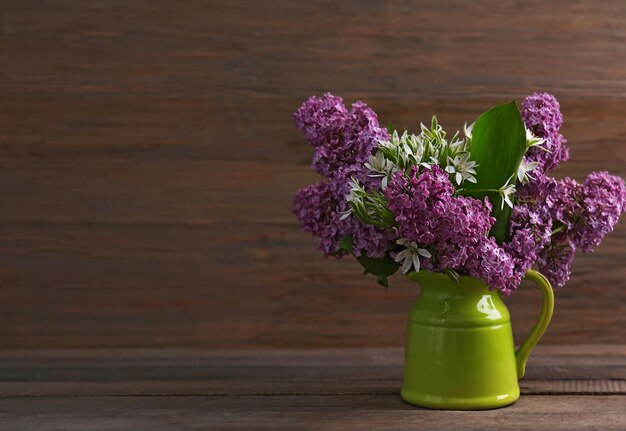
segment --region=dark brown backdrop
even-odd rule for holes
[[[324,259],[290,214],[292,193],[317,179],[309,168],[310,150],[292,123],[291,114],[307,96],[331,90],[351,103],[358,98],[367,101],[384,121],[412,128],[435,112],[446,127],[454,130],[492,105],[539,90],[552,91],[561,101],[572,158],[559,174],[582,178],[588,171],[606,169],[626,177],[626,3],[622,1],[480,2],[384,1],[48,1],[0,0],[0,321],[0,347],[145,347],[168,346],[222,348],[354,346],[401,346],[407,310],[419,290],[397,277],[388,292],[362,276],[355,261]],[[579,255],[571,284],[558,292],[555,318],[546,336],[546,343],[626,342],[626,222],[592,255]],[[539,292],[528,287],[509,299],[518,339],[528,331],[539,309]]]

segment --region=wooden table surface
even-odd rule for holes
[[[398,348],[361,349],[234,351],[164,350],[120,350],[6,351],[0,354],[0,430],[143,430],[198,429],[221,430],[373,430],[480,429],[619,430],[626,430],[626,345],[580,345],[575,346],[540,346],[529,361],[526,378],[521,381],[522,397],[516,404],[505,408],[480,412],[436,411],[417,408],[404,403],[399,395],[402,371],[402,350]]]

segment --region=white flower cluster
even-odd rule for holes
[[[527,162],[526,160],[522,160],[517,173],[517,177],[520,182],[525,183],[532,177],[529,173],[534,170],[538,167],[538,162]],[[532,147],[536,147],[544,151],[550,152],[546,148],[542,146],[545,142],[544,139],[537,137],[526,127],[526,143],[527,149]]]
[[[413,267],[415,272],[419,272],[420,268],[420,257],[431,258],[431,254],[427,249],[421,248],[414,242],[410,241],[407,239],[402,238],[397,240],[397,244],[402,246],[405,248],[397,254],[394,260],[402,265],[402,272],[406,274]]]
[[[446,140],[446,133],[434,115],[429,128],[422,123],[420,134],[410,134],[406,131],[401,135],[394,131],[389,140],[379,142],[378,150],[365,165],[372,172],[371,177],[382,178],[382,190],[386,188],[390,176],[399,171],[407,171],[413,166],[430,169],[433,164],[437,164],[450,174],[452,180],[459,186],[464,181],[476,182],[475,175],[476,162],[470,160],[471,133],[473,125],[465,126],[465,137],[461,137],[458,131],[450,140]]]
[[[394,218],[386,209],[382,193],[387,187],[390,178],[397,172],[407,172],[413,167],[430,169],[434,165],[438,165],[448,174],[458,193],[473,193],[465,188],[464,182],[476,183],[476,162],[470,159],[470,152],[473,136],[473,124],[464,126],[463,135],[458,132],[450,139],[446,139],[446,133],[434,115],[429,127],[421,123],[419,134],[409,134],[406,130],[400,136],[396,130],[391,135],[389,140],[379,141],[377,150],[365,164],[371,178],[378,178],[381,182],[380,190],[366,190],[354,177],[351,182],[351,189],[348,199],[350,207],[341,217],[345,218],[352,214],[364,221],[379,226],[387,226]],[[516,191],[515,176],[522,183],[527,182],[531,172],[538,167],[537,162],[529,162],[523,160],[516,175],[511,176],[499,189],[484,189],[472,191],[491,191],[500,194],[502,208],[506,205],[513,207],[513,197]],[[531,131],[526,129],[526,148],[537,147],[543,149],[544,140],[533,135]]]

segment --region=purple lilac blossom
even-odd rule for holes
[[[589,175],[582,185],[582,210],[581,219],[576,229],[575,236],[577,244],[584,252],[591,252],[599,244],[606,234],[613,230],[623,212],[626,212],[626,186],[623,179],[611,175],[607,172],[594,172]]]
[[[497,288],[504,294],[508,296],[512,291],[518,287],[517,279],[522,277],[515,277],[513,259],[503,248],[498,245],[493,237],[485,238],[476,247],[472,247],[470,251],[470,257],[466,265],[467,271],[471,276],[483,279],[491,288]]]
[[[545,200],[545,204],[549,211],[554,222],[557,222],[565,226],[566,231],[571,231],[579,220],[582,209],[582,188],[580,184],[571,178],[567,177],[556,181],[552,193],[546,195]]]
[[[508,242],[502,246],[507,253],[511,256],[513,268],[513,272],[511,285],[518,286],[523,276],[532,266],[536,259],[539,248],[535,238],[532,233],[531,229],[518,229]]]
[[[560,105],[556,98],[552,95],[547,93],[535,93],[526,97],[522,103],[520,111],[526,126],[535,136],[544,139],[544,143],[539,147],[533,147],[529,149],[525,157],[525,162],[538,162],[538,172],[546,172],[551,170],[569,158],[569,150],[566,145],[566,140],[560,133],[560,129],[563,122],[563,118],[560,109]]]
[[[325,254],[339,257],[346,252],[337,251],[338,244],[347,235],[352,235],[354,242],[353,254],[358,257],[363,253],[372,258],[382,258],[393,245],[393,232],[364,223],[351,215],[345,218],[341,215],[349,208],[346,198],[350,190],[350,181],[353,177],[369,190],[378,190],[381,180],[370,177],[364,165],[378,144],[378,139],[388,139],[387,130],[380,127],[375,112],[362,102],[353,103],[351,112],[347,110],[341,98],[328,93],[321,97],[311,97],[293,114],[297,127],[302,130],[310,144],[314,147],[313,168],[329,180],[302,189],[295,195],[293,210],[301,222],[304,230],[320,238],[320,248]]]
[[[529,255],[529,259],[520,263],[526,266],[531,259],[537,263],[538,268],[554,286],[561,287],[566,283],[569,278],[571,271],[570,267],[576,250],[576,245],[571,238],[571,232],[580,213],[579,201],[581,192],[579,184],[570,178],[558,180],[540,173],[526,184],[521,186],[516,197],[517,203],[513,210],[511,230],[512,240],[506,246],[514,256],[520,257],[525,253]],[[519,231],[530,230],[535,240],[534,248],[524,248],[516,240]],[[527,246],[531,245],[530,241]]]
[[[387,130],[380,127],[376,113],[364,103],[359,101],[352,105],[352,109],[348,112],[341,98],[328,93],[321,97],[310,97],[294,114],[294,119],[298,128],[304,133],[314,150],[312,166],[320,174],[332,180],[334,176],[347,166],[358,165],[364,170],[363,164],[369,159],[377,145],[379,140],[389,138]]]
[[[320,239],[319,248],[324,254],[329,255],[333,254],[337,249],[338,245],[345,233],[338,212],[338,204],[327,182],[320,182],[300,189],[295,195],[293,207],[293,212],[301,222],[301,227],[305,232],[309,232]]]
[[[606,234],[614,229],[622,212],[626,211],[626,187],[622,179],[604,172],[594,172],[581,184],[570,178],[556,180],[541,174],[519,189],[517,198],[518,204],[514,209],[512,219],[512,235],[518,229],[532,228],[533,224],[527,214],[536,213],[534,235],[537,240],[536,259],[540,271],[557,287],[562,287],[568,280],[571,273],[571,266],[576,249],[580,249],[584,252],[591,252],[601,241]],[[554,229],[554,234],[548,237],[543,229]]]
[[[352,216],[347,217],[342,219],[342,213],[348,208],[347,201],[338,199],[333,192],[331,184],[327,182],[320,182],[301,189],[295,195],[293,207],[293,212],[301,222],[302,230],[309,232],[320,239],[319,248],[326,255],[340,257],[346,253],[338,250],[339,242],[347,235],[353,235],[354,243],[353,255],[359,256],[363,253],[372,258],[382,258],[392,246],[394,238],[392,231],[366,224]]]
[[[513,260],[515,278],[514,283],[518,285],[527,270],[531,268],[537,258],[538,254],[541,250],[550,240],[552,228],[552,219],[544,206],[537,206],[527,203],[522,203],[513,208],[511,219],[511,240],[507,243],[503,244],[503,248],[510,254]]]
[[[437,240],[436,255],[441,269],[451,268],[457,270],[462,270],[471,254],[469,249],[476,246],[485,240],[488,232],[495,221],[490,215],[491,205],[487,199],[484,203],[479,200],[468,197],[459,196],[450,198],[445,208],[440,207],[441,211],[438,215],[436,230]]]
[[[296,125],[305,135],[310,145],[316,148],[326,144],[330,140],[337,138],[338,132],[342,131],[349,115],[341,97],[334,96],[327,92],[324,96],[320,97],[313,96],[306,100],[294,114],[294,118]]]
[[[557,180],[545,174],[570,156],[560,129],[563,121],[558,101],[548,93],[534,93],[523,101],[521,113],[526,125],[535,135],[544,139],[543,148],[531,147],[524,158],[526,162],[537,161],[539,165],[528,183],[519,186],[511,219],[511,241],[500,246],[487,234],[494,222],[490,202],[454,195],[454,188],[445,172],[437,165],[420,173],[416,166],[406,174],[402,172],[393,175],[384,194],[397,224],[395,229],[384,229],[363,223],[353,216],[343,217],[343,212],[348,209],[347,197],[353,177],[369,191],[379,191],[381,178],[371,178],[363,165],[374,151],[380,139],[388,139],[387,131],[380,127],[375,113],[362,102],[356,102],[348,112],[341,98],[328,94],[308,99],[294,115],[295,123],[304,133],[314,149],[313,168],[328,179],[302,189],[295,195],[293,211],[302,223],[302,228],[320,239],[320,248],[325,254],[339,257],[346,252],[337,250],[339,242],[347,235],[353,235],[354,254],[378,258],[390,253],[393,258],[396,238],[406,238],[432,250],[433,259],[421,257],[422,270],[442,271],[450,269],[484,279],[489,286],[507,294],[517,288],[524,273],[535,263],[540,271],[556,286],[563,286],[570,277],[572,262],[577,248],[589,253],[617,223],[622,212],[626,212],[626,187],[622,179],[603,172],[594,172],[581,184],[569,178]]]
[[[426,170],[418,176],[419,168],[415,166],[412,167],[408,177],[401,171],[393,175],[384,193],[385,197],[388,201],[388,208],[395,216],[395,220],[398,224],[397,231],[400,237],[419,244],[424,247],[433,243],[436,239],[434,229],[436,222],[436,217],[446,210],[449,201],[455,189],[449,180],[449,175],[436,165],[430,170]]]
[[[515,280],[518,284],[525,272],[532,267],[542,249],[549,243],[552,233],[553,220],[546,204],[546,198],[551,195],[556,187],[556,181],[550,177],[539,175],[529,182],[521,186],[516,194],[517,202],[512,211],[511,222],[510,241],[502,246],[513,258],[515,269],[514,273],[520,278]]]
[[[364,253],[371,258],[383,258],[395,243],[395,235],[392,230],[376,227],[362,222],[353,217],[353,221],[349,233],[353,235],[353,254],[358,257]]]
[[[570,277],[571,273],[571,265],[575,256],[576,246],[566,233],[560,233],[553,236],[552,241],[539,254],[537,260],[537,265],[540,272],[550,281],[553,286],[559,287],[563,287]]]
[[[560,111],[560,104],[554,96],[548,93],[533,93],[525,98],[521,105],[521,114],[528,128],[537,136],[541,137],[553,135],[559,132],[563,122],[563,117]]]
[[[484,202],[468,197],[454,197],[454,188],[449,180],[449,176],[439,166],[435,165],[429,170],[425,170],[420,173],[417,167],[413,167],[407,176],[402,172],[395,173],[384,193],[390,210],[394,214],[398,236],[417,243],[421,247],[430,247],[434,251],[436,262],[424,267],[437,271],[451,269],[484,279],[491,288],[499,288],[504,294],[508,294],[518,286],[514,282],[522,277],[515,277],[515,269],[513,257],[487,235],[495,220],[490,214],[491,206],[487,198]]]

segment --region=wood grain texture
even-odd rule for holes
[[[123,396],[128,395],[163,396],[197,395],[209,396],[356,395],[363,394],[396,395],[402,379],[403,350],[398,348],[355,349],[207,351],[189,349],[143,350],[131,349],[68,351],[47,350],[39,352],[29,350],[5,351],[0,354],[0,396]],[[574,345],[551,348],[538,347],[531,357],[525,378],[520,382],[523,394],[599,395],[608,394],[626,395],[626,347],[622,345]]]
[[[626,345],[574,345],[539,347],[528,363],[527,376],[521,382],[522,395],[519,401],[507,408],[478,412],[425,410],[403,403],[399,396],[402,370],[402,349],[360,349],[209,351],[185,349],[137,350],[8,350],[0,353],[0,417],[3,429],[36,430],[105,430],[215,429],[220,430],[327,430],[366,429],[379,430],[440,429],[449,430],[497,428],[505,430],[622,430],[626,425]]]
[[[456,129],[494,104],[538,90],[552,91],[561,101],[565,119],[564,132],[571,145],[571,160],[558,173],[581,179],[590,170],[606,170],[626,177],[626,5],[620,1],[501,2],[349,1],[340,2],[242,1],[28,1],[6,0],[0,4],[0,348],[196,347],[225,348],[401,346],[408,308],[419,292],[415,286],[397,278],[388,292],[362,276],[356,262],[324,259],[315,249],[315,241],[300,232],[290,210],[293,192],[317,179],[309,167],[311,152],[290,117],[304,98],[330,89],[350,102],[362,98],[378,112],[382,121],[411,129],[435,113],[446,127]],[[579,255],[570,284],[557,292],[555,318],[545,338],[545,343],[625,343],[626,316],[626,226],[623,222],[593,255]],[[532,288],[519,291],[510,300],[517,342],[527,334],[539,309],[539,293]]]
[[[423,410],[405,404],[398,396],[376,395],[317,396],[304,396],[180,397],[105,397],[81,398],[68,397],[54,398],[0,398],[0,413],[7,430],[38,431],[42,429],[91,431],[100,430],[158,431],[165,430],[296,430],[301,431],[366,429],[375,431],[390,430],[451,430],[483,429],[497,424],[498,430],[576,431],[581,430],[622,430],[626,425],[623,409],[626,402],[626,396],[526,396],[510,407],[482,412],[458,412]]]

